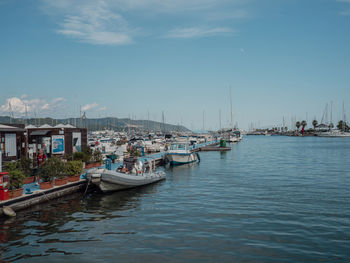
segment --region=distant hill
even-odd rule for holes
[[[18,118],[11,118],[8,116],[0,116],[0,123],[4,123],[23,124],[29,125],[29,124],[38,126],[42,125],[47,124],[54,126],[58,124],[70,124],[77,127],[85,127],[89,130],[97,130],[110,129],[118,131],[126,131],[134,129],[134,131],[138,131],[145,130],[143,131],[167,132],[172,131],[185,132],[189,132],[190,130],[183,126],[179,125],[175,125],[158,122],[154,121],[142,120],[132,120],[128,118],[122,118],[122,119],[113,117],[97,118],[92,119],[88,118],[85,120],[78,118],[56,119],[50,118],[32,118],[28,119]]]

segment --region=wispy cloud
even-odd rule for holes
[[[338,13],[341,15],[346,16],[350,15],[350,9],[346,9],[348,10],[344,10]]]
[[[166,38],[193,38],[208,37],[216,35],[222,35],[233,34],[236,32],[235,31],[229,28],[209,28],[193,27],[190,27],[186,28],[179,28],[171,30],[168,34],[165,35]]]
[[[107,107],[106,106],[102,106],[104,107],[100,107],[100,108],[96,110],[99,111],[103,111],[107,110]]]
[[[348,7],[350,6],[347,4],[350,4],[350,0],[337,0],[337,2],[340,2],[345,3],[345,4],[347,7],[348,8],[339,12],[339,15],[346,16],[350,15],[350,9]]]
[[[204,37],[226,35],[234,33],[234,30],[230,29],[231,26],[223,25],[224,21],[247,18],[248,14],[246,0],[141,0],[62,0],[58,1],[54,0],[42,0],[44,4],[43,9],[47,14],[55,18],[59,28],[55,30],[57,33],[81,42],[100,45],[124,45],[134,43],[136,38],[140,36],[165,36],[169,38],[185,38]],[[163,23],[170,15],[172,19],[170,23]],[[194,18],[196,19],[196,26],[190,26]],[[220,21],[220,26],[216,25],[217,21]],[[154,28],[159,28],[156,34]],[[159,32],[160,27],[163,32]]]
[[[129,44],[133,42],[132,36],[138,29],[132,29],[122,15],[112,10],[109,6],[106,1],[101,0],[97,1],[79,1],[75,2],[71,1],[50,1],[46,1],[46,9],[49,9],[49,13],[54,11],[52,9],[57,8],[63,15],[63,21],[58,23],[60,27],[56,32],[65,36],[76,39],[83,42],[100,45],[122,45]],[[73,6],[76,4],[75,8]]]
[[[93,109],[99,106],[99,104],[98,104],[94,102],[94,103],[84,105],[82,108],[82,111],[85,111]]]

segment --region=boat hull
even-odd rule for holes
[[[331,137],[333,138],[338,137],[342,138],[346,137],[350,137],[350,133],[346,132],[336,133],[329,132],[331,133],[326,132],[325,133],[321,133],[317,134],[317,136],[322,137]]]
[[[188,153],[184,154],[174,153],[169,153],[166,155],[169,162],[173,165],[178,165],[192,163],[198,161],[198,157],[196,153]]]

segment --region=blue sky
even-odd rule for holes
[[[219,128],[219,110],[221,110],[221,126],[228,126],[230,121],[229,87],[232,87],[234,122],[247,129],[251,122],[260,126],[281,124],[283,116],[288,125],[294,116],[299,121],[307,117],[310,124],[315,115],[320,122],[326,104],[333,102],[333,121],[339,120],[343,102],[350,113],[350,0],[147,0],[57,0],[0,0],[0,114],[8,114],[9,100],[15,116],[24,116],[26,108],[29,116],[40,116],[67,117],[78,116],[80,107],[86,111],[88,117],[108,116],[141,118],[147,118],[148,111],[151,119],[160,121],[163,110],[167,121],[176,124],[181,123],[189,128],[196,129],[202,128],[204,111],[206,129]]]

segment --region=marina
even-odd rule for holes
[[[350,0],[291,0],[287,1],[205,0],[174,1],[170,0],[90,0],[38,1],[0,0],[0,234],[0,263],[80,262],[211,263],[350,263],[350,121],[350,74]]]
[[[350,169],[349,163],[345,162],[350,141],[346,139],[335,140],[330,138],[307,137],[303,142],[295,137],[253,137],[242,140],[228,152],[202,152],[200,163],[166,168],[167,180],[139,188],[105,194],[94,191],[88,193],[83,199],[83,192],[79,192],[18,212],[16,219],[1,219],[2,259],[6,261],[40,262],[69,260],[73,262],[88,261],[109,261],[116,258],[122,261],[138,261],[146,258],[158,262],[166,260],[173,262],[195,261],[210,262],[230,262],[233,258],[238,261],[287,262],[349,261],[349,221],[350,211],[348,206],[350,182],[348,176]]]

